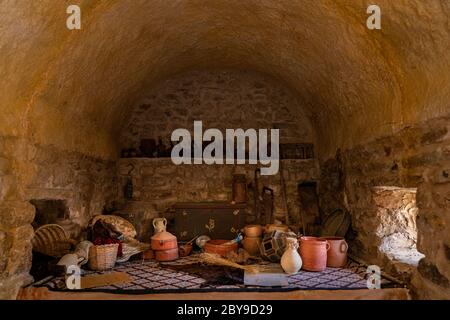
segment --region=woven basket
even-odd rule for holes
[[[32,240],[33,250],[35,251],[52,257],[59,258],[71,252],[73,241],[69,239],[64,229],[60,225],[54,224],[48,224],[42,226],[35,230],[35,234]]]
[[[89,254],[89,268],[93,270],[103,270],[112,269],[115,265],[117,257],[118,250],[119,244],[110,244],[106,245],[94,245],[90,247]]]

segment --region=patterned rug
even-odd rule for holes
[[[278,287],[245,286],[242,281],[224,285],[211,284],[210,278],[206,277],[208,268],[206,266],[204,275],[187,271],[183,271],[183,267],[187,270],[194,264],[199,264],[196,254],[191,256],[179,259],[173,262],[164,262],[134,260],[116,265],[112,271],[128,273],[132,280],[131,282],[89,289],[79,290],[85,292],[104,292],[133,294],[187,292],[236,291],[264,291],[319,290],[338,290],[367,289],[366,268],[350,260],[345,268],[328,268],[322,272],[313,272],[301,271],[294,275],[288,276],[288,286]],[[66,291],[64,277],[54,278],[39,286],[45,286],[54,291]],[[381,288],[394,287],[397,285],[382,277]],[[108,272],[100,272],[84,270],[84,275],[102,274]]]

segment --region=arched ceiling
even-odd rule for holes
[[[450,1],[446,0],[313,0],[212,0],[70,0],[58,1],[0,0],[0,106],[0,134],[27,137],[38,143],[51,144],[70,150],[77,150],[105,157],[115,157],[117,153],[117,136],[129,111],[153,84],[174,74],[193,68],[225,67],[257,70],[281,79],[295,89],[314,125],[321,142],[320,149],[323,155],[332,154],[336,147],[349,147],[395,131],[409,124],[450,112]],[[382,30],[371,31],[366,28],[366,7],[375,2],[382,8]],[[70,31],[65,26],[68,4],[79,4],[82,10],[82,30]]]

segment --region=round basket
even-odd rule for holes
[[[70,240],[65,231],[60,225],[54,224],[48,224],[42,226],[35,230],[35,234],[32,240],[32,244],[34,252],[38,252],[52,257],[59,258],[71,252],[71,249],[73,242]]]
[[[117,257],[118,250],[119,244],[110,244],[106,245],[94,245],[90,247],[89,254],[89,268],[93,270],[103,270],[112,269],[115,265]]]

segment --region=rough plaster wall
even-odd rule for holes
[[[258,129],[280,128],[280,142],[289,142],[310,143],[315,142],[313,130],[309,120],[299,105],[296,95],[277,80],[255,72],[226,70],[207,70],[184,73],[164,81],[151,89],[147,94],[147,98],[139,104],[130,112],[129,119],[121,134],[120,140],[122,148],[128,148],[133,147],[139,150],[140,140],[144,138],[153,138],[157,141],[158,137],[162,138],[164,143],[168,147],[173,130],[180,128],[187,128],[193,135],[193,122],[200,119],[203,123],[203,130],[210,128],[219,128],[225,136],[225,129],[251,128]]]
[[[115,157],[118,153],[117,138],[126,115],[143,98],[153,84],[168,76],[189,68],[224,67],[258,70],[282,79],[295,89],[303,106],[313,121],[320,140],[320,152],[325,160],[338,147],[350,147],[396,132],[409,125],[448,113],[450,99],[449,2],[445,0],[378,0],[383,12],[382,31],[370,31],[365,28],[367,0],[265,1],[183,1],[118,0],[106,1],[74,0],[56,1],[0,0],[0,107],[0,133],[8,142],[0,150],[6,171],[2,172],[1,197],[1,229],[0,244],[7,254],[2,258],[0,284],[6,297],[13,297],[29,265],[13,257],[30,257],[28,224],[32,221],[32,211],[24,201],[25,180],[31,180],[35,172],[18,150],[30,144],[53,144],[61,150],[79,151],[102,157]],[[426,218],[419,223],[419,247],[423,246],[428,259],[420,269],[425,276],[418,277],[418,285],[426,289],[422,296],[437,297],[443,294],[441,283],[446,284],[443,265],[448,254],[448,241],[444,240],[449,234],[445,216],[449,208],[435,206],[427,198],[433,198],[441,204],[447,186],[434,183],[431,178],[424,181],[424,194],[418,190],[418,203]],[[80,4],[83,12],[83,30],[75,32],[65,29],[66,9],[69,4]],[[422,154],[409,160],[410,165],[424,158],[434,162],[437,168],[422,170],[426,178],[434,170],[441,170],[439,157],[448,157],[444,147],[436,154],[420,147]],[[420,239],[421,228],[438,233],[433,239]],[[373,169],[375,177],[390,171],[391,164]],[[420,176],[412,167],[407,175],[412,182]],[[399,182],[389,174],[384,179],[374,178],[384,183]],[[378,163],[364,154],[360,154],[369,165]],[[354,181],[364,198],[363,182]],[[32,141],[14,140],[10,136],[25,138]]]
[[[449,18],[449,3],[445,0],[383,0],[377,1],[383,11],[382,31],[369,31],[366,26],[368,0],[238,1],[165,1],[129,0],[98,1],[78,0],[52,1],[2,0],[0,16],[2,21],[1,38],[1,78],[8,80],[1,86],[0,103],[5,110],[1,113],[2,134],[30,135],[38,142],[56,144],[63,148],[81,150],[103,156],[117,155],[116,135],[125,115],[146,93],[152,84],[184,69],[198,67],[223,66],[258,70],[281,78],[295,88],[305,108],[314,119],[322,141],[321,152],[328,156],[337,147],[351,146],[397,130],[420,119],[436,116],[446,111],[450,95]],[[81,31],[68,31],[65,26],[67,4],[80,4],[83,12],[83,26]]]

